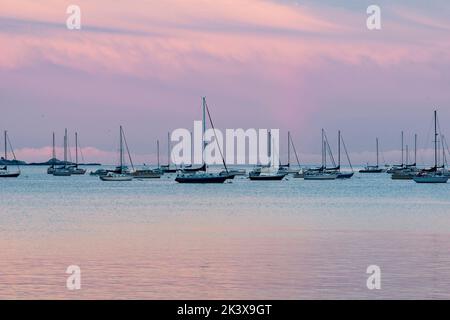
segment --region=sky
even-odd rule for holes
[[[404,129],[407,143],[412,146],[414,133],[419,133],[419,149],[431,148],[430,126],[433,110],[437,107],[444,134],[450,119],[450,2],[443,0],[430,2],[416,1],[353,0],[345,1],[235,0],[154,0],[142,1],[74,0],[70,1],[52,0],[1,0],[0,12],[0,130],[8,130],[18,158],[28,161],[41,161],[51,158],[51,132],[56,131],[58,147],[62,146],[63,130],[67,127],[71,135],[77,130],[86,161],[114,162],[118,140],[118,127],[122,124],[135,162],[155,162],[156,140],[161,139],[161,152],[166,149],[167,132],[179,128],[192,128],[194,120],[201,120],[201,97],[206,96],[217,128],[280,128],[282,138],[290,131],[303,162],[320,162],[321,128],[325,128],[332,143],[336,141],[337,130],[342,130],[354,163],[374,162],[375,137],[379,138],[387,162],[399,161],[400,133]],[[68,30],[66,8],[73,3],[81,8],[81,30]],[[381,30],[367,30],[367,6],[377,4],[381,9]],[[281,142],[281,158],[287,153],[284,137]],[[420,153],[429,156],[428,149]]]

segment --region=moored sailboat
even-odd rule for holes
[[[108,172],[106,175],[100,175],[99,178],[103,181],[115,181],[120,182],[133,180],[133,176],[129,173],[128,169],[125,165],[124,156],[124,136],[122,126],[120,126],[119,155],[119,166],[113,171]],[[132,166],[133,166],[127,145],[125,140],[125,143],[130,160]]]
[[[313,169],[307,170],[309,171],[304,172],[304,180],[313,180],[320,181],[333,180],[337,179],[338,175],[338,173],[334,170],[327,170],[326,166],[327,164],[327,145],[324,128],[323,130],[322,128],[322,143],[321,141],[322,149],[322,160],[321,167]]]
[[[351,163],[349,155],[347,151],[347,149],[340,130],[338,132],[338,172],[337,179],[348,179],[352,178],[354,174],[353,167]],[[351,172],[343,172],[341,169],[341,141],[344,148],[349,165],[351,169]]]
[[[435,109],[434,114],[434,132],[435,130],[434,137],[434,158],[435,162],[434,167],[428,170],[424,170],[417,174],[413,179],[416,183],[447,183],[449,177],[444,174],[443,171],[444,168],[442,168],[442,171],[439,171],[438,164],[438,137],[439,135],[437,131],[437,112]]]
[[[55,140],[55,134],[53,131],[52,140],[52,160],[51,158],[52,163],[48,169],[47,170],[47,174],[53,174],[55,170],[55,162],[57,161],[56,157]]]
[[[82,168],[79,167],[78,160],[78,134],[79,133],[75,132],[75,137],[76,155],[76,161],[74,165],[72,165],[68,166],[69,172],[70,170],[71,175],[84,175],[86,172],[86,170]]]
[[[17,171],[10,171],[7,164],[8,160],[8,144],[9,144],[13,157],[14,160],[17,160],[15,156],[14,149],[13,151],[12,145],[8,137],[7,131],[5,129],[4,134],[4,155],[3,160],[5,161],[5,165],[2,167],[0,167],[0,178],[16,178],[20,176],[21,172],[19,167],[17,165]]]
[[[275,166],[275,163],[273,158],[272,149],[272,137],[269,131],[268,138],[268,147],[270,163],[267,165],[259,167],[249,173],[249,179],[252,181],[280,181],[284,179],[288,174],[288,170],[281,169]],[[273,152],[277,152],[274,149]]]
[[[136,179],[157,179],[161,178],[162,172],[159,161],[159,140],[157,140],[157,167],[156,169],[152,169],[144,166],[144,168],[135,170],[130,174]]]
[[[414,176],[419,172],[416,166],[417,160],[417,134],[415,134],[415,150],[414,163],[409,165],[409,149],[407,144],[406,147],[406,163],[404,163],[404,134],[402,130],[402,143],[401,154],[402,152],[401,161],[401,165],[395,165],[387,172],[391,174],[391,179],[396,180],[412,180]]]
[[[223,156],[222,151],[219,144],[208,106],[207,106],[205,96],[202,99],[202,118],[203,122],[202,139],[202,156],[205,146],[204,140],[204,136],[206,129],[206,112],[208,115],[208,117],[215,136],[215,142],[217,143],[218,147],[222,160],[225,170],[225,174],[219,173],[210,173],[206,172],[207,167],[205,162],[203,158],[203,164],[200,170],[195,170],[180,172],[177,175],[175,179],[176,182],[181,183],[205,184],[210,183],[223,183],[229,179],[234,178],[234,175],[230,175]]]
[[[175,173],[177,172],[177,168],[171,167],[171,159],[170,152],[171,154],[170,141],[170,132],[168,132],[167,137],[168,144],[167,145],[167,165],[163,165],[160,167],[163,173]]]
[[[377,137],[376,139],[376,165],[369,165],[367,164],[365,168],[360,170],[359,172],[362,173],[383,173],[384,171],[384,169],[379,167],[379,141]]]
[[[64,164],[58,167],[55,167],[53,171],[53,176],[60,176],[58,177],[65,176],[71,176],[71,171],[68,167],[67,154],[68,143],[67,134],[67,129],[65,129],[64,142]]]

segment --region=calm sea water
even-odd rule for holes
[[[0,298],[131,299],[340,299],[423,298],[450,299],[450,185],[420,185],[410,181],[391,181],[388,175],[355,175],[354,179],[341,181],[307,181],[291,178],[282,182],[254,182],[238,177],[231,183],[220,185],[186,185],[174,183],[173,176],[157,180],[122,182],[103,182],[93,176],[55,177],[47,175],[45,167],[24,167],[22,176],[17,179],[0,179]],[[82,288],[73,292],[66,289],[66,267],[77,264],[81,269]],[[382,272],[382,290],[368,290],[366,268],[370,265],[379,265]]]

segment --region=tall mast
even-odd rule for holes
[[[65,129],[64,144],[64,159],[65,165],[67,165],[66,161],[67,163],[67,129]]]
[[[338,134],[338,166],[340,169],[341,161],[341,132],[339,129]]]
[[[167,164],[168,162],[168,170],[170,167],[170,133],[169,131],[167,135],[168,141],[168,148],[167,146],[168,150],[167,148],[168,153],[167,155],[168,157],[167,162],[168,160]]]
[[[206,97],[203,97],[202,100],[202,164],[204,164],[205,163],[204,158],[205,140],[206,124]]]
[[[4,134],[4,158],[6,162],[7,159],[7,132],[5,129]]]
[[[437,161],[438,163],[437,156],[438,158],[437,151],[437,141],[438,137],[437,130],[437,112],[435,109],[434,114],[434,119],[435,137],[434,141],[435,145],[435,167],[437,171]]]
[[[76,152],[76,167],[78,167],[78,137],[77,132],[75,132],[75,136]]]
[[[268,143],[267,147],[268,149],[268,153],[270,164],[271,166],[272,164],[272,156],[271,143],[272,143],[271,139],[272,139],[271,135],[271,131],[268,131],[268,139],[267,143]]]
[[[409,160],[409,149],[407,144],[406,146],[406,166],[408,166]]]
[[[120,126],[120,146],[119,150],[120,156],[120,168],[124,167],[123,166],[123,149],[122,132],[122,126]]]
[[[377,162],[376,166],[377,165],[378,168],[379,166],[379,142],[377,137],[376,140],[376,150]]]
[[[53,131],[53,135],[52,148],[52,158],[55,159],[56,159],[55,143],[55,134]]]
[[[417,164],[417,134],[415,134],[415,147],[414,162],[415,167]]]
[[[288,164],[287,162],[289,168],[290,166],[290,133],[288,130]]]
[[[324,130],[323,127],[321,132],[322,134],[321,146],[322,150],[322,168],[324,168],[324,161],[325,163],[324,154]]]
[[[157,140],[157,158],[158,168],[160,168],[160,162],[159,158],[160,160],[159,153],[159,140]]]
[[[402,152],[401,159],[401,164],[403,168],[404,162],[404,133],[402,130],[401,135],[401,154]]]

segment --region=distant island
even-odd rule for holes
[[[59,166],[66,165],[75,165],[75,163],[67,161],[66,162],[55,158],[53,158],[45,162],[28,163],[24,161],[18,160],[5,160],[2,156],[0,159],[0,165],[4,165],[13,166],[20,165],[41,166],[48,166],[55,165]],[[99,166],[102,164],[98,163],[79,163],[79,165],[90,166]]]

